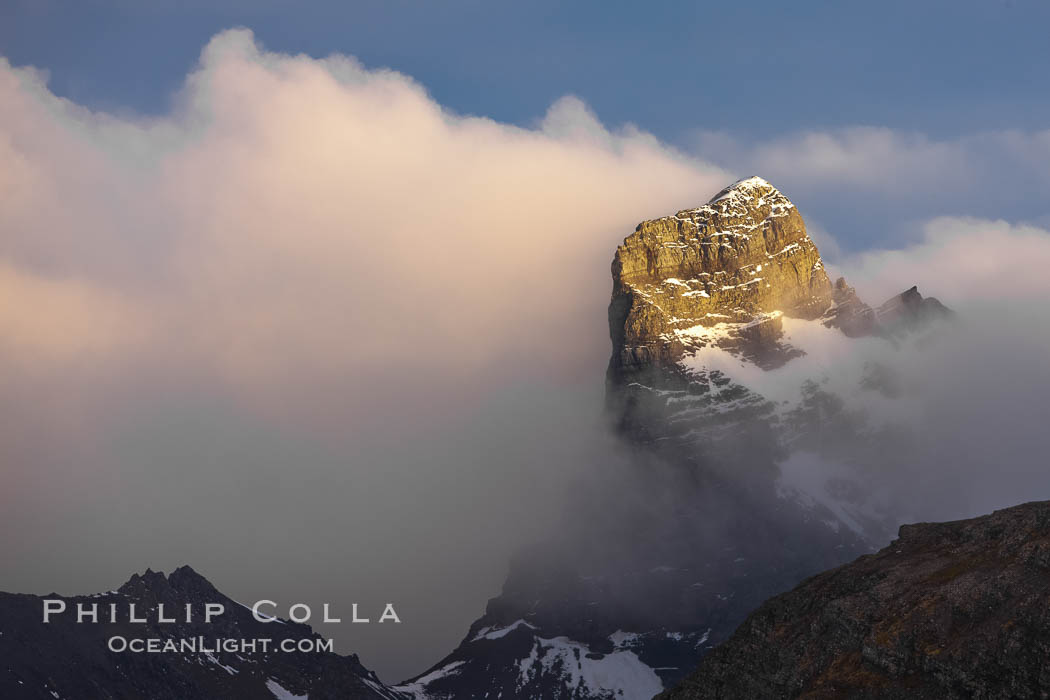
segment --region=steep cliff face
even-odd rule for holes
[[[779,191],[761,178],[754,177],[736,183],[719,193],[704,206],[642,223],[618,248],[612,265],[613,293],[609,313],[614,352],[608,373],[614,381],[624,383],[651,367],[672,367],[686,352],[692,338],[690,328],[714,326],[719,323],[745,324],[758,319],[775,323],[770,313],[808,319],[820,317],[832,304],[832,288],[818,252],[796,207]]]
[[[644,698],[681,680],[710,648],[726,639],[753,608],[812,574],[843,563],[888,541],[900,521],[892,496],[875,488],[875,475],[884,475],[888,443],[909,414],[898,361],[909,356],[940,315],[911,290],[875,311],[843,279],[832,284],[798,210],[781,192],[759,177],[733,183],[701,207],[640,224],[617,249],[612,266],[613,290],[608,316],[613,347],[607,374],[607,407],[626,469],[601,464],[580,484],[554,537],[518,557],[503,588],[455,651],[424,674],[397,688],[421,698],[489,697],[586,700]]]
[[[636,442],[651,442],[688,433],[698,437],[713,430],[721,439],[728,423],[770,419],[768,407],[757,387],[734,381],[728,393],[728,375],[719,367],[708,368],[693,361],[707,348],[714,348],[761,370],[775,370],[807,351],[785,340],[785,320],[819,322],[852,337],[877,333],[875,314],[842,279],[832,286],[819,253],[797,208],[777,189],[761,178],[751,177],[726,188],[701,207],[643,223],[617,249],[612,266],[613,288],[609,317],[613,351],[607,373],[609,409],[621,432]],[[682,421],[686,410],[703,419],[698,421]],[[736,398],[735,406],[726,405],[725,398]],[[735,414],[736,420],[726,420],[726,413]]]
[[[900,528],[899,538],[878,553],[817,576],[760,606],[728,641],[708,655],[694,675],[661,698],[677,700],[711,698],[1041,698],[1050,695],[1050,519],[1050,501],[1018,506],[976,519],[949,523],[911,525]]]

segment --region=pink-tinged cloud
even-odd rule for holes
[[[4,105],[1,141],[14,168],[7,170],[3,253],[10,267],[42,278],[74,279],[85,288],[100,287],[97,297],[123,296],[126,308],[154,319],[154,345],[136,352],[171,353],[172,338],[178,338],[177,354],[188,366],[249,390],[275,385],[329,384],[332,376],[424,380],[443,374],[464,381],[481,373],[513,373],[577,373],[604,344],[601,306],[612,248],[637,220],[701,201],[730,177],[725,172],[684,158],[631,128],[611,133],[576,99],[566,98],[533,130],[448,113],[411,80],[391,71],[367,71],[346,56],[317,60],[262,52],[246,30],[222,33],[210,42],[170,117],[149,122],[91,113],[50,95],[34,73],[7,68],[3,72]],[[59,317],[20,327],[21,345],[31,346],[36,333],[53,345],[65,324]],[[29,291],[10,305],[34,307]],[[84,295],[82,316],[100,301]],[[594,336],[580,343],[580,327]]]
[[[357,640],[355,651],[396,644],[403,674],[449,649],[503,574],[507,553],[553,518],[563,488],[593,438],[609,344],[605,316],[614,246],[641,220],[702,202],[733,176],[676,152],[630,126],[608,130],[577,98],[560,99],[532,129],[449,113],[406,75],[362,68],[353,58],[288,56],[261,51],[247,30],[221,33],[209,43],[168,115],[149,119],[90,111],[51,94],[40,72],[0,63],[0,386],[5,397],[0,432],[0,490],[18,505],[0,509],[0,558],[24,562],[3,585],[14,590],[53,589],[55,576],[85,591],[148,565],[166,569],[187,562],[244,586],[263,579],[284,592],[306,585],[339,586],[325,595],[392,595],[416,607],[415,652],[405,652],[396,638]],[[278,574],[268,562],[275,550],[284,558]],[[334,566],[351,578],[327,576]]]

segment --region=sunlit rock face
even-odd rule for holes
[[[704,206],[640,224],[617,250],[612,266],[613,296],[610,306],[610,326],[615,347],[609,374],[621,380],[651,365],[668,366],[677,361],[688,348],[691,328],[715,326],[720,323],[745,323],[762,319],[775,312],[806,319],[818,318],[832,303],[832,287],[815,244],[810,239],[798,210],[782,193],[761,178],[752,177],[726,188]]]
[[[804,352],[782,341],[784,318],[816,320],[835,307],[836,288],[830,283],[819,253],[795,205],[767,181],[754,176],[727,187],[703,206],[640,224],[617,250],[612,265],[613,289],[609,318],[613,350],[607,375],[609,406],[621,432],[640,442],[668,437],[684,426],[681,410],[668,412],[665,405],[688,403],[690,411],[724,413],[724,402],[712,401],[711,392],[724,384],[722,375],[690,364],[690,357],[704,347],[717,347],[761,369],[776,369]],[[748,396],[742,405],[752,419],[757,397]]]

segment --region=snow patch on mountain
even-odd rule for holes
[[[518,628],[522,626],[535,630],[534,626],[522,620],[517,621],[505,627],[486,627],[480,630],[470,641],[476,641],[484,639],[493,640],[501,638]]]
[[[519,662],[519,676],[522,687],[537,676],[561,676],[566,687],[575,694],[632,699],[650,698],[663,690],[663,684],[653,669],[641,661],[634,652],[621,650],[605,655],[592,654],[587,646],[564,637],[549,639],[537,637],[529,656]]]
[[[916,350],[911,345],[897,346],[880,337],[849,338],[837,329],[828,327],[818,320],[810,321],[785,317],[775,310],[748,323],[720,323],[709,326],[698,326],[675,332],[680,336],[698,340],[704,343],[680,360],[680,365],[693,376],[709,376],[716,372],[730,380],[729,384],[713,387],[713,391],[727,393],[733,385],[743,386],[774,404],[780,414],[792,408],[802,399],[804,383],[815,382],[820,388],[848,402],[851,408],[863,410],[876,427],[888,420],[900,421],[914,417],[919,405],[906,395],[890,398],[881,392],[872,390],[864,381],[871,367],[888,363],[899,364],[900,357]],[[721,347],[718,342],[772,318],[781,318],[783,333],[779,343],[802,352],[779,368],[765,369],[742,357],[732,349]]]
[[[467,661],[459,660],[445,665],[429,673],[414,680],[413,682],[395,686],[394,690],[407,694],[419,700],[429,700],[432,696],[427,693],[427,685],[446,678],[452,675],[458,674],[460,669]]]
[[[287,690],[277,682],[271,679],[270,679],[266,683],[267,688],[277,700],[308,700],[308,694],[296,695]]]

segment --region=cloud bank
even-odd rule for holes
[[[4,409],[0,530],[5,559],[24,562],[1,583],[6,590],[110,588],[132,570],[191,563],[237,594],[401,602],[407,629],[359,632],[346,644],[390,679],[418,670],[452,647],[502,580],[508,553],[556,513],[561,492],[597,424],[608,341],[605,317],[612,250],[637,221],[704,199],[732,177],[723,170],[683,156],[632,127],[610,131],[576,98],[562,98],[532,130],[447,112],[406,75],[364,68],[343,55],[322,59],[266,53],[244,29],[215,36],[186,82],[172,114],[154,121],[89,111],[51,95],[40,72],[3,64],[0,74],[0,354]]]
[[[10,562],[0,589],[75,593],[111,588],[133,570],[192,564],[229,593],[251,600],[397,602],[405,627],[329,632],[390,681],[417,672],[452,648],[502,581],[509,551],[541,533],[558,512],[563,488],[596,457],[603,374],[609,348],[606,318],[612,250],[637,222],[699,203],[753,165],[807,208],[801,196],[777,178],[841,181],[888,140],[891,154],[857,184],[892,193],[903,156],[928,177],[959,171],[951,147],[904,143],[882,132],[803,138],[739,156],[729,171],[710,142],[704,160],[684,155],[632,126],[609,130],[574,97],[555,102],[541,123],[527,129],[448,112],[406,75],[365,68],[344,55],[322,59],[267,53],[246,30],[233,30],[212,39],[169,115],[156,119],[91,112],[51,94],[41,72],[0,63],[0,385],[5,398],[0,426],[0,558]],[[969,219],[937,219],[915,233],[910,249],[843,256],[842,267],[870,301],[917,282],[950,305],[978,296],[1001,303],[1047,291],[1037,272],[1022,272],[997,285],[1018,257],[1050,263],[1044,229]]]
[[[1039,304],[1049,285],[1043,267],[1050,258],[1050,232],[1032,225],[968,218],[940,217],[923,224],[921,241],[904,249],[867,251],[843,261],[842,265],[852,283],[868,291],[876,299],[885,298],[916,282],[957,304],[976,304],[1008,302],[1012,304]]]

